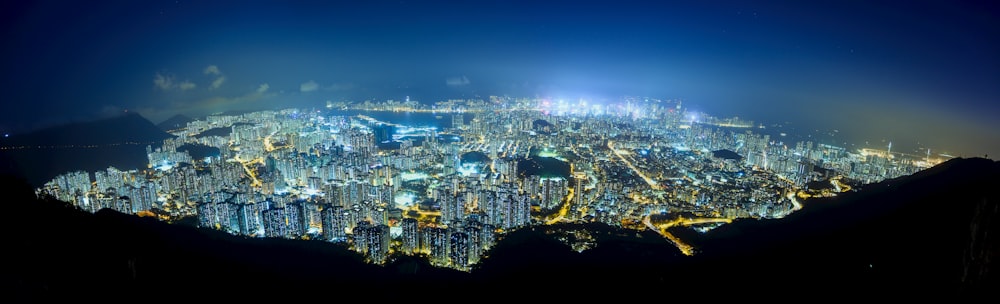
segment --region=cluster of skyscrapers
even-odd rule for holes
[[[439,266],[470,270],[505,233],[528,226],[567,222],[600,222],[619,227],[644,229],[641,218],[681,212],[709,218],[776,218],[797,210],[796,196],[816,182],[842,177],[871,182],[911,173],[926,167],[925,163],[871,153],[855,153],[839,147],[808,142],[787,144],[754,132],[753,124],[737,119],[712,119],[701,122],[687,114],[679,102],[629,98],[618,105],[574,104],[552,100],[493,97],[488,100],[452,100],[428,106],[411,101],[350,104],[365,115],[348,115],[327,111],[289,109],[232,115],[211,115],[172,132],[176,136],[147,151],[149,167],[126,170],[113,168],[93,173],[71,172],[58,176],[37,191],[94,212],[107,207],[125,213],[157,216],[166,220],[196,216],[200,226],[245,236],[321,240],[346,244],[374,263],[386,263],[399,254],[422,255]],[[406,126],[369,117],[384,111],[423,113],[452,122],[449,127]],[[570,167],[569,172],[541,173],[523,169],[540,158],[554,158]],[[197,158],[178,148],[186,144],[214,148],[218,153]],[[481,153],[486,159],[463,161],[467,153]],[[719,150],[732,151],[735,157],[719,156]]]

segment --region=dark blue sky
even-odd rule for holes
[[[684,100],[686,104],[718,116],[736,115],[759,121],[793,121],[809,127],[838,129],[854,138],[925,147],[964,156],[1000,155],[1000,45],[1000,13],[986,4],[961,1],[722,1],[606,2],[466,1],[458,2],[404,1],[36,1],[28,3],[4,3],[0,9],[4,45],[0,50],[3,78],[0,130],[15,133],[69,121],[90,120],[127,109],[140,112],[155,123],[175,114],[201,115],[215,111],[273,106],[321,106],[326,100],[411,99],[427,102],[478,95],[544,96],[598,100],[630,95]]]

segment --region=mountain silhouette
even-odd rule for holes
[[[24,177],[31,185],[40,186],[57,175],[72,171],[81,170],[90,172],[107,169],[110,165],[125,170],[130,169],[145,168],[148,162],[145,149],[147,145],[154,147],[160,146],[163,140],[174,136],[161,130],[139,114],[130,112],[122,115],[94,121],[66,124],[6,138],[0,140],[0,173]]]
[[[165,132],[178,129],[185,128],[189,122],[195,121],[195,120],[187,116],[181,114],[177,114],[155,125]]]
[[[364,294],[375,300],[478,296],[499,300],[591,300],[604,297],[738,299],[766,296],[792,300],[862,298],[920,299],[930,297],[972,298],[990,294],[998,284],[995,264],[1000,243],[997,239],[1000,196],[993,190],[1000,181],[1000,164],[989,159],[954,159],[918,173],[870,185],[835,197],[806,200],[804,209],[778,220],[740,220],[702,234],[683,227],[672,231],[699,250],[695,256],[685,256],[655,232],[625,230],[601,224],[564,224],[521,229],[507,234],[470,273],[432,267],[421,257],[404,257],[384,266],[366,264],[361,256],[340,245],[318,241],[244,238],[209,229],[188,227],[106,210],[91,214],[59,201],[35,198],[30,185],[18,178],[3,179],[6,209],[2,216],[4,248],[11,248],[2,263],[5,294],[29,301],[63,298],[127,300],[159,293],[177,300],[197,295],[200,299],[253,300],[260,296],[307,299],[318,294]],[[579,253],[558,240],[565,231],[586,230],[598,241],[596,247]]]

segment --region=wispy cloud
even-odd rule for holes
[[[222,86],[222,84],[226,81],[226,77],[224,76],[219,76],[219,77],[212,81],[211,85],[210,85],[209,89],[213,89],[211,90],[217,89]]]
[[[263,83],[257,88],[256,92],[261,94],[267,92],[269,89],[269,84],[265,83]]]
[[[314,81],[311,80],[307,82],[300,85],[300,91],[303,92],[307,92],[316,91],[319,87],[319,85]]]
[[[469,79],[465,76],[460,76],[462,77],[450,77],[445,80],[446,85],[451,86],[462,86],[469,85],[470,83]]]
[[[185,91],[196,88],[198,86],[197,85],[189,81],[185,80],[178,85],[178,87],[181,91]]]
[[[209,88],[211,90],[215,90],[222,86],[226,79],[226,78],[221,71],[216,65],[208,65],[203,71],[204,74],[218,76],[210,83]]]
[[[165,75],[157,72],[154,76],[153,83],[155,88],[160,90],[167,91],[175,90],[186,91],[196,88],[197,86],[196,84],[188,80],[186,80],[179,82],[176,81],[174,76],[170,75]]]
[[[173,86],[173,77],[160,74],[161,73],[156,73],[154,77],[153,82],[156,88],[163,90],[170,90]]]
[[[219,69],[216,65],[210,65],[204,69],[204,74],[209,75],[221,75],[221,71]]]

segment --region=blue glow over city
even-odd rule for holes
[[[22,295],[83,294],[105,288],[130,300],[214,288],[230,303],[234,296],[320,294],[366,301],[399,298],[490,299],[493,295],[543,301],[533,293],[546,293],[563,302],[600,296],[745,296],[803,294],[858,294],[920,291],[939,286],[949,295],[989,286],[999,272],[982,270],[995,263],[1000,142],[1000,6],[972,1],[548,1],[183,1],[39,1],[0,3],[0,67],[0,172],[5,196],[17,201],[0,223],[13,250],[2,276]]]
[[[781,218],[802,208],[801,200],[813,197],[831,197],[859,186],[910,174],[949,159],[938,155],[915,155],[876,149],[853,149],[812,141],[791,142],[766,134],[754,122],[689,113],[681,101],[631,97],[621,100],[627,105],[599,113],[584,111],[551,111],[549,100],[493,96],[486,100],[451,100],[428,106],[413,102],[342,103],[333,110],[305,111],[294,109],[211,115],[178,129],[158,149],[147,148],[148,168],[110,168],[101,172],[71,172],[58,176],[37,191],[92,211],[109,208],[125,213],[143,214],[169,221],[195,216],[200,226],[245,236],[324,240],[347,245],[374,263],[383,264],[400,255],[425,255],[437,266],[470,270],[506,232],[541,225],[596,222],[628,229],[657,231],[687,256],[698,251],[666,230],[673,226],[689,226],[702,233],[739,218]],[[451,124],[440,132],[432,127],[413,137],[414,128],[375,117],[397,118],[400,112],[426,116],[426,121],[448,120]],[[220,156],[194,160],[187,152],[169,152],[190,143],[220,149]],[[207,130],[231,128],[227,136],[199,136]],[[453,247],[445,237],[467,239],[459,252]]]

